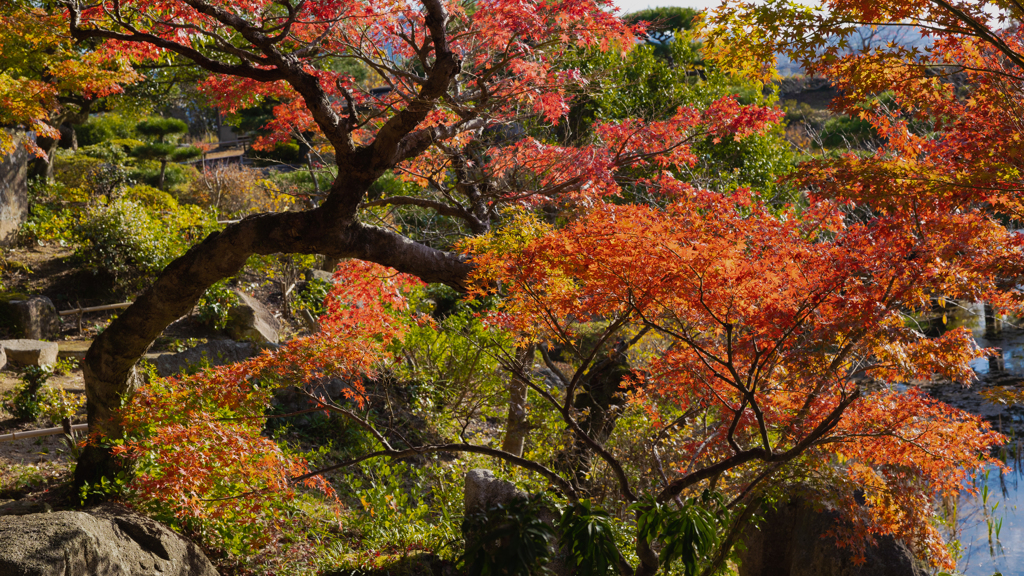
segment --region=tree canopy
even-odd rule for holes
[[[636,46],[642,20],[686,30],[694,13],[654,11],[621,21],[604,0],[441,2],[291,0],[71,0],[62,16],[26,6],[10,13],[19,26],[61,18],[77,44],[48,30],[43,98],[0,100],[5,120],[45,126],[47,98],[56,98],[54,54],[75,53],[75,66],[96,58],[98,72],[68,89],[101,96],[133,77],[129,65],[176,57],[209,72],[201,88],[223,112],[270,106],[257,148],[299,139],[328,164],[332,182],[311,194],[304,208],[253,215],[214,233],[169,265],[146,291],[96,339],[84,361],[90,426],[110,441],[90,443],[76,468],[77,481],[96,483],[126,455],[144,463],[137,485],[177,514],[220,523],[240,485],[256,496],[310,481],[330,495],[319,474],[369,460],[444,452],[483,454],[527,471],[595,526],[606,526],[595,502],[622,504],[639,535],[628,547],[605,540],[600,570],[647,576],[681,561],[690,573],[715,571],[763,500],[797,484],[846,514],[859,544],[873,535],[894,534],[938,568],[949,569],[953,559],[931,521],[934,496],[958,492],[967,473],[992,461],[986,452],[1004,439],[979,419],[930,399],[911,384],[937,376],[966,385],[974,377],[966,363],[981,352],[965,330],[927,339],[907,318],[949,298],[978,299],[1015,311],[1022,268],[1022,241],[1011,230],[1020,209],[1019,100],[1013,87],[1023,70],[1016,6],[945,2],[878,4],[836,0],[821,11],[784,1],[730,4],[698,19],[700,34],[673,34],[664,52]],[[165,326],[190,311],[211,284],[235,274],[252,254],[307,253],[342,260],[319,333],[229,368],[139,390],[138,360]],[[407,370],[425,378],[413,358],[458,365],[462,360],[414,347],[417,338],[467,341],[493,361],[465,365],[503,375],[507,418],[501,447],[466,441],[453,425],[437,425],[435,441],[398,443],[371,414],[364,385]],[[877,150],[821,155],[791,168],[779,135],[783,114],[760,88],[781,50],[842,89],[836,107],[870,124],[880,143]],[[371,436],[372,447],[315,471],[259,434],[270,388],[297,385],[322,409],[349,419]],[[932,46],[864,45],[851,52],[849,37],[864,25],[919,25],[933,40]],[[454,325],[416,309],[424,283],[445,285],[464,294]],[[395,214],[429,215],[460,240],[440,239],[396,223]],[[531,411],[559,424],[544,449],[528,449]],[[689,513],[711,534],[681,541],[669,527]],[[316,391],[325,376],[345,377],[343,399],[330,400]],[[160,139],[182,127],[166,121],[136,127]],[[568,516],[563,517],[565,533],[593,533]],[[223,465],[215,473],[201,464],[208,454]],[[19,91],[37,81],[18,76]],[[452,418],[475,418],[477,407]]]

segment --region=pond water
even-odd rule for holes
[[[945,503],[948,516],[956,518],[954,531],[961,545],[961,556],[957,569],[967,576],[991,576],[997,572],[1005,576],[1024,576],[1024,484],[1024,461],[1024,408],[994,405],[978,396],[977,391],[987,386],[1024,385],[1024,327],[1015,319],[997,317],[981,303],[967,304],[961,303],[952,310],[946,309],[947,322],[943,326],[940,313],[921,328],[934,335],[947,329],[962,326],[971,329],[979,345],[985,348],[999,348],[1002,353],[994,357],[977,359],[970,364],[980,378],[970,389],[948,384],[929,387],[933,395],[955,406],[983,416],[1012,440],[999,456],[1014,470],[1005,474],[997,467],[992,467],[971,480],[978,493],[975,497],[965,493],[958,501]]]
[[[1005,576],[1024,576],[1024,501],[1021,496],[1021,476],[1016,470],[1010,474],[1000,475],[998,469],[990,469],[973,481],[980,492],[976,497],[962,497],[959,503],[957,529],[962,554],[957,569],[967,576],[990,576],[998,572]]]

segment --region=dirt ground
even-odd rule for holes
[[[74,248],[52,244],[5,249],[0,260],[0,292],[46,295],[53,302],[58,311],[120,302],[125,300],[109,291],[109,280],[80,269],[73,258]],[[5,441],[2,436],[15,432],[54,426],[44,418],[32,423],[18,422],[0,407],[0,504],[9,499],[25,498],[46,500],[48,490],[67,479],[75,458],[62,433],[51,436]],[[68,348],[76,348],[81,355],[98,331],[102,330],[119,310],[85,314],[79,321],[66,316],[61,334],[54,339],[61,347],[63,356]],[[201,341],[222,335],[199,324],[196,317],[189,315],[169,326],[151,349],[151,353],[178,352],[186,342]],[[255,281],[248,285],[257,288],[256,296],[280,317],[283,300],[280,289],[275,284]],[[55,375],[49,379],[47,385],[84,395],[83,371],[79,368],[66,375]],[[21,383],[19,372],[8,368],[0,371],[0,394],[12,390]],[[76,424],[85,422],[84,407],[72,421]],[[0,339],[14,337],[0,329]],[[294,332],[294,327],[287,327],[284,332]]]
[[[46,499],[46,493],[50,487],[63,481],[69,476],[74,457],[63,433],[47,436],[3,441],[3,437],[9,433],[52,427],[51,423],[42,419],[29,423],[16,421],[0,408],[0,504],[10,499],[28,496],[34,499]],[[82,373],[79,369],[66,375],[51,377],[46,385],[61,388],[79,394],[85,394]],[[0,373],[0,394],[12,389],[21,382],[16,372],[3,369]],[[85,423],[84,409],[71,420],[73,424]]]

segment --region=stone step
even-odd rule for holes
[[[92,343],[92,340],[74,340],[72,341],[62,341],[58,342],[58,358],[67,358],[84,359],[85,355]]]

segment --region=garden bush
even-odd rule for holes
[[[135,121],[115,113],[109,113],[95,116],[76,128],[77,139],[80,146],[96,145],[114,139],[125,139],[137,137],[135,129]]]
[[[164,188],[176,195],[184,194],[194,180],[200,177],[200,172],[195,166],[173,163],[169,163],[166,167],[164,178]],[[143,183],[150,186],[157,187],[160,180],[161,162],[153,160],[142,160],[137,162],[136,166],[129,171],[129,175],[134,181]]]
[[[217,225],[210,215],[195,207],[177,207],[167,212],[158,213],[148,209],[140,203],[129,199],[119,199],[107,205],[98,205],[91,210],[86,218],[75,230],[75,239],[78,246],[75,255],[80,262],[95,273],[106,272],[112,276],[114,290],[120,293],[133,293],[144,289],[167,264],[180,255],[193,243],[205,237]]]
[[[238,217],[258,212],[286,210],[294,201],[293,197],[282,193],[278,185],[270,179],[259,169],[234,165],[217,165],[208,167],[189,183],[188,190],[182,191],[182,201],[214,209],[218,214],[228,217]]]
[[[236,293],[229,287],[227,279],[216,283],[206,290],[197,303],[198,314],[201,323],[218,330],[223,329],[227,321],[228,313],[231,308],[239,303],[239,299]]]
[[[129,171],[117,163],[112,163],[108,161],[82,153],[76,154],[58,154],[54,160],[54,181],[69,188],[78,189],[84,192],[89,196],[109,196],[115,194],[124,186],[130,182],[131,178]]]
[[[123,194],[123,198],[138,203],[148,209],[159,211],[174,211],[179,209],[179,205],[173,196],[166,192],[144,184],[139,184],[126,189]]]

